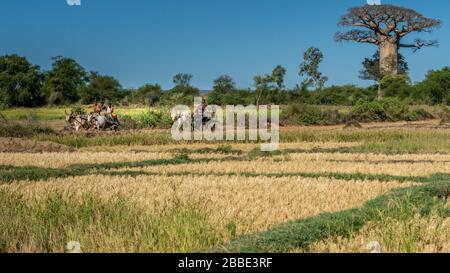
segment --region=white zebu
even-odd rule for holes
[[[105,116],[100,115],[96,113],[93,113],[89,114],[87,119],[88,123],[92,125],[97,130],[103,130],[110,126],[109,125],[108,121]]]
[[[87,122],[97,130],[103,130],[108,129],[113,130],[117,130],[120,125],[119,123],[108,121],[108,119],[104,116],[97,113],[92,113],[88,115]]]
[[[92,129],[101,130],[109,129],[113,130],[117,130],[120,125],[118,122],[111,122],[104,116],[100,115],[96,113],[92,113],[87,116],[72,113],[68,115],[66,112],[66,120],[74,130],[78,132],[81,130],[88,130]]]
[[[191,128],[195,130],[201,129],[199,128],[195,128],[195,125],[204,125],[211,121],[213,121],[216,117],[216,112],[214,108],[212,107],[206,107],[206,108],[203,114],[199,111],[195,111],[195,113],[191,113],[191,111],[187,110],[177,110],[172,112],[171,115],[172,120],[177,126],[177,130],[181,129],[183,125],[190,122],[191,124]],[[197,121],[197,123],[194,122]]]
[[[73,113],[70,114],[70,115],[66,113],[66,120],[76,132],[80,131],[82,129],[88,129],[89,125],[88,123],[88,119],[84,117],[81,115],[77,115]]]

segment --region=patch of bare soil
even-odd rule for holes
[[[403,121],[397,122],[380,122],[362,123],[350,122],[344,125],[334,125],[326,126],[322,125],[314,126],[288,126],[282,127],[284,132],[292,132],[305,131],[309,132],[332,131],[341,131],[345,129],[377,130],[394,129],[421,129],[425,130],[434,129],[450,129],[450,124],[443,124],[440,119],[429,120],[412,122]],[[358,126],[360,124],[361,128]]]
[[[380,123],[376,123],[368,124],[367,128],[370,129],[423,129],[427,130],[432,129],[450,129],[450,125],[442,124],[440,120],[438,119],[433,119],[435,120],[431,120],[412,122],[400,122]]]
[[[0,138],[0,152],[12,153],[23,152],[31,153],[54,152],[71,152],[76,150],[71,147],[51,142],[44,142],[14,138]]]

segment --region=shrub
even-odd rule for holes
[[[327,110],[322,113],[323,117],[323,121],[324,121],[323,125],[336,125],[344,122],[345,116],[342,114],[337,110]]]
[[[409,106],[399,100],[395,98],[387,98],[380,101],[380,103],[384,111],[385,119],[389,121],[395,121],[404,120],[405,116],[409,115],[410,109],[409,111]]]
[[[352,110],[349,115],[352,119],[363,122],[378,121],[383,120],[385,119],[385,115],[383,107],[379,102],[375,101],[371,101],[369,102],[360,100],[357,104],[356,104]]]
[[[129,115],[122,115],[120,118],[121,129],[126,130],[132,130],[139,129],[140,127],[139,123]]]
[[[335,110],[330,110],[322,111],[321,107],[311,105],[303,104],[292,104],[287,107],[282,113],[281,119],[283,124],[312,125],[333,125],[341,123],[343,118],[339,111]]]
[[[295,124],[306,125],[317,124],[317,122],[321,120],[321,110],[317,107],[304,104],[292,104],[287,107],[282,113],[282,122],[285,124]]]
[[[87,114],[86,111],[83,107],[79,106],[75,106],[71,109],[71,113],[77,115],[85,115]]]
[[[172,122],[171,117],[169,112],[164,109],[160,110],[153,109],[149,109],[149,110],[145,112],[138,115],[136,119],[139,125],[144,128],[146,127],[153,128],[168,128],[171,126]]]
[[[405,120],[408,121],[414,121],[425,120],[434,118],[434,116],[423,108],[420,108],[409,112],[405,117]]]
[[[410,79],[407,75],[401,74],[402,75],[393,76],[389,75],[384,77],[381,81],[381,87],[383,92],[386,97],[394,97],[402,99],[405,99],[409,97],[413,91],[413,89],[410,83]]]
[[[7,102],[2,100],[0,100],[0,111],[7,110],[9,108]]]
[[[433,116],[424,109],[420,109],[413,111],[411,111],[408,105],[398,99],[394,98],[387,98],[380,101],[370,101],[372,102],[359,101],[355,107],[354,107],[349,116],[350,118],[361,122],[382,121],[397,121],[404,120],[411,121],[427,119]]]
[[[359,100],[372,100],[375,98],[376,92],[370,88],[366,89],[359,88],[355,86],[351,85],[347,85],[343,86],[333,86],[311,93],[311,102],[315,104],[323,105],[345,105],[350,106],[355,104]]]
[[[442,69],[435,71],[431,71],[427,74],[426,78],[423,82],[418,85],[419,95],[428,97],[428,102],[432,104],[437,104],[446,103],[450,102],[450,95],[448,91],[450,87],[450,67],[446,67]]]
[[[439,112],[438,115],[441,119],[441,124],[446,124],[450,123],[450,110],[449,108],[444,106]]]

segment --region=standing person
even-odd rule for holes
[[[110,103],[109,102],[107,109],[107,114],[111,119],[113,123],[117,123],[117,124],[119,123],[118,119],[118,115],[114,113],[114,108],[112,104]]]
[[[204,97],[202,97],[202,102],[200,106],[200,107],[202,114],[202,123],[207,123],[210,119],[211,118],[205,115],[205,111],[207,106],[206,101]]]
[[[111,103],[109,103],[107,109],[107,113],[111,115],[113,114],[114,110],[114,109]]]
[[[206,101],[204,97],[202,97],[201,110],[203,112],[204,112],[207,106]]]

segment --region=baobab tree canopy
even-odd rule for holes
[[[411,48],[416,51],[426,46],[437,46],[438,42],[435,40],[428,41],[420,39],[415,39],[413,43],[402,43],[402,39],[409,34],[415,32],[430,32],[441,24],[440,20],[428,18],[419,13],[415,10],[391,5],[364,5],[366,6],[352,8],[339,20],[339,25],[346,27],[355,27],[351,30],[346,32],[338,32],[335,37],[337,41],[356,41],[356,42],[373,44],[379,47],[380,51],[380,68],[383,74],[397,74],[398,69],[397,65],[398,53],[400,47]]]

